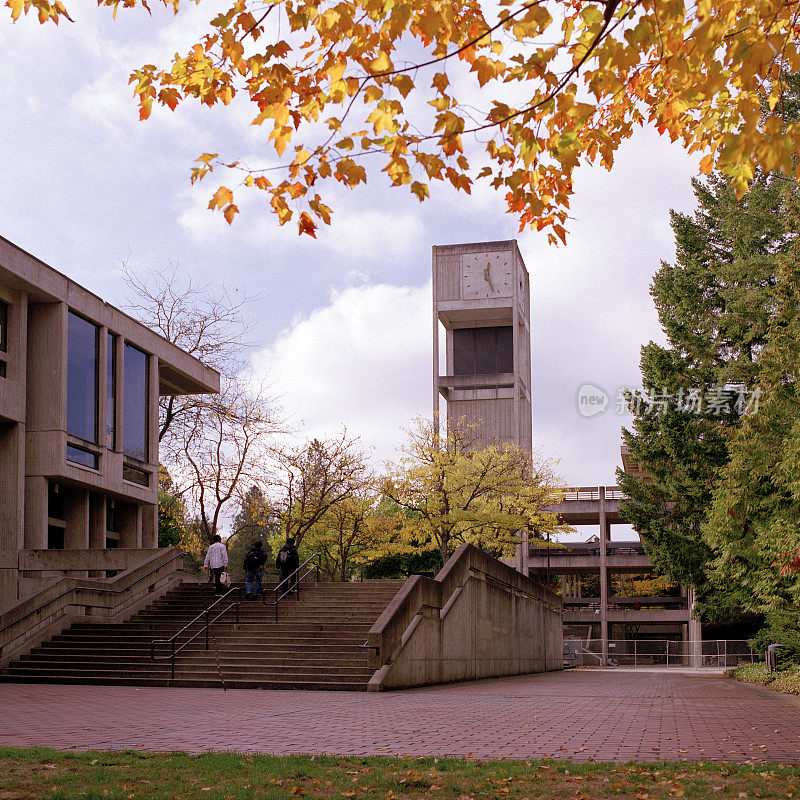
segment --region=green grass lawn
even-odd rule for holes
[[[475,761],[470,759],[301,756],[247,756],[233,753],[189,755],[183,753],[149,754],[130,751],[71,753],[42,748],[0,748],[0,800],[130,800],[141,797],[170,800],[237,800],[244,797],[271,800],[302,798],[375,798],[379,800],[404,800],[414,798],[452,798],[456,800],[481,800],[488,798],[591,800],[598,798],[632,798],[636,800],[657,800],[673,798],[717,798],[721,800],[751,798],[794,798],[800,791],[800,768],[783,765],[733,765],[711,762],[643,764],[574,763],[559,761]]]
[[[743,682],[758,684],[785,693],[800,695],[800,667],[795,666],[768,674],[764,663],[756,663],[754,664],[744,664],[727,671],[726,675]]]

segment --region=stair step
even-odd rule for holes
[[[14,683],[29,683],[87,685],[116,685],[194,688],[219,688],[224,685],[228,689],[308,690],[313,691],[366,691],[368,681],[341,681],[328,683],[324,681],[281,679],[226,679],[222,682],[219,678],[185,679],[178,677],[172,681],[169,677],[148,677],[140,676],[122,679],[108,677],[102,678],[78,676],[63,677],[57,676],[19,676],[9,675],[2,677],[3,681]]]
[[[175,642],[187,645],[176,657],[174,681],[170,677],[170,658],[150,659],[152,640],[168,639],[179,632],[219,598],[208,584],[186,584],[171,590],[121,623],[83,621],[75,624],[16,660],[0,673],[0,681],[83,684],[208,687],[364,691],[374,671],[366,666],[368,652],[361,648],[370,629],[404,582],[400,580],[348,584],[314,583],[302,586],[299,598],[284,598],[278,607],[279,619],[274,621],[274,605],[242,600],[237,624],[232,608],[210,630],[211,647],[206,651],[202,619],[181,634]],[[224,612],[238,597],[234,593],[210,610],[212,615]],[[168,646],[157,645],[159,657],[168,655]],[[266,585],[268,602],[272,586]],[[186,640],[199,633],[190,644]]]
[[[51,664],[17,665],[6,669],[6,674],[15,675],[96,675],[100,677],[133,677],[166,671],[170,669],[169,660],[150,665],[147,670],[137,669],[138,665],[122,664],[112,669],[90,664],[77,667],[68,667],[61,663]],[[263,666],[238,670],[242,677],[256,675],[274,675],[280,677],[313,676],[320,680],[357,675],[369,677],[374,671],[362,666],[325,666],[318,667],[305,665],[284,670],[279,667]],[[175,665],[175,673],[185,676],[190,675],[201,677],[209,673],[215,675],[237,669],[235,665],[214,664],[210,667],[204,664],[193,664],[189,662],[178,661]]]

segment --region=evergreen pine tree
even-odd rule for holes
[[[729,445],[730,460],[722,469],[715,490],[705,537],[715,550],[712,579],[716,586],[738,585],[750,609],[763,613],[767,622],[759,646],[776,640],[788,648],[785,654],[800,660],[800,265],[800,241],[796,240],[793,249],[782,261],[775,293],[776,310],[770,325],[766,346],[759,361],[759,382],[762,393],[758,410],[743,419]]]
[[[711,586],[709,573],[716,549],[703,535],[716,481],[729,458],[728,443],[743,412],[742,398],[751,398],[758,378],[758,364],[775,307],[774,296],[780,256],[791,248],[793,239],[784,226],[787,199],[797,194],[797,184],[780,174],[758,174],[747,195],[737,201],[732,189],[717,175],[705,182],[693,181],[699,208],[692,216],[671,212],[676,244],[676,264],[662,263],[650,289],[669,345],[664,347],[652,342],[642,348],[643,393],[629,398],[634,411],[633,430],[623,430],[623,439],[633,460],[641,463],[650,477],[642,479],[619,472],[619,481],[628,498],[622,511],[640,533],[654,563],[674,581],[695,586],[708,618],[728,619],[735,610],[748,607],[740,585]]]
[[[270,540],[276,529],[275,523],[271,521],[268,505],[261,489],[253,484],[242,499],[239,512],[234,519],[233,532],[226,542],[229,560],[228,570],[233,581],[244,581],[243,558],[254,541],[262,541],[267,558],[265,569],[265,579],[270,572],[273,559]]]

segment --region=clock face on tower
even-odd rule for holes
[[[511,252],[506,252],[468,254],[462,256],[462,299],[477,299],[513,296]]]

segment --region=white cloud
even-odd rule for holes
[[[85,121],[90,121],[103,127],[107,132],[118,136],[124,132],[129,138],[131,130],[136,130],[138,115],[135,103],[128,93],[120,88],[126,85],[127,77],[122,67],[113,67],[98,76],[92,81],[82,84],[71,97],[69,103],[73,111]]]
[[[240,212],[232,229],[225,221],[221,213],[208,211],[208,203],[217,185],[204,182],[188,190],[181,190],[175,197],[175,204],[178,209],[178,223],[195,242],[203,244],[236,239],[258,248],[270,247],[270,252],[289,253],[307,249],[314,259],[320,259],[320,251],[341,260],[341,271],[347,282],[352,280],[353,267],[347,259],[357,259],[362,264],[373,259],[407,260],[415,250],[425,243],[426,233],[421,214],[415,210],[381,211],[366,207],[370,198],[349,198],[333,191],[325,199],[333,203],[336,210],[330,226],[319,222],[315,240],[306,236],[298,237],[295,220],[280,227],[268,203],[268,194],[252,189],[239,188],[234,195]],[[238,172],[229,183],[223,175],[220,181],[234,187],[242,178]]]
[[[272,345],[254,354],[252,364],[255,374],[269,382],[296,423],[302,422],[307,435],[332,435],[344,424],[352,434],[361,436],[364,444],[375,448],[375,457],[381,461],[396,457],[396,450],[404,435],[401,430],[414,416],[430,414],[432,385],[431,374],[431,285],[418,287],[381,285],[366,285],[331,291],[329,304],[295,320]]]
[[[348,256],[357,253],[362,257],[405,258],[421,243],[425,235],[425,230],[420,215],[412,212],[394,213],[390,211],[367,210],[355,211],[341,209],[335,216],[331,227],[323,230],[317,235],[320,243],[339,255]]]

